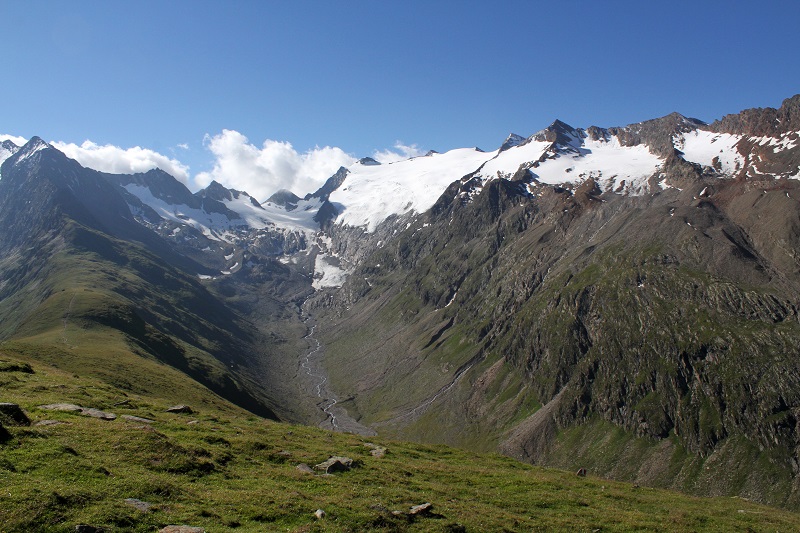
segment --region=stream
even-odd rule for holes
[[[309,390],[318,399],[316,404],[324,416],[324,420],[318,424],[320,427],[339,432],[354,433],[367,436],[377,435],[375,431],[359,423],[349,415],[343,407],[339,406],[337,396],[328,388],[328,378],[323,365],[324,348],[320,342],[315,336],[316,326],[308,314],[303,312],[303,321],[310,330],[304,338],[309,344],[308,351],[303,354],[300,359],[300,368],[310,384]]]

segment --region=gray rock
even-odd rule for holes
[[[185,525],[169,525],[159,530],[159,533],[205,533],[205,529],[201,527],[197,527]]]
[[[423,516],[428,515],[432,512],[433,508],[433,503],[427,502],[422,504],[415,506],[411,508],[408,514],[411,516]]]
[[[326,515],[325,511],[321,509],[317,509],[314,513],[314,516],[319,520],[323,519]]]
[[[79,406],[74,404],[64,403],[58,403],[54,404],[40,405],[39,408],[45,410],[57,411],[72,412],[79,412],[83,410],[83,408]]]
[[[45,426],[66,425],[67,423],[62,421],[52,420],[43,420],[36,422],[35,426]]]
[[[40,409],[56,411],[71,412],[105,420],[112,420],[116,419],[116,415],[93,408],[86,408],[74,404],[64,403],[58,403],[54,404],[48,404],[39,406]]]
[[[314,469],[322,471],[327,474],[331,474],[337,472],[349,471],[352,467],[357,466],[352,458],[335,456],[321,463],[314,466]]]
[[[154,423],[155,421],[150,419],[139,417],[131,415],[121,415],[121,419],[122,418],[129,421],[141,423],[150,424]]]
[[[96,418],[104,420],[113,420],[117,418],[117,415],[99,410],[94,408],[83,408],[80,413],[82,415]]]
[[[143,512],[149,512],[153,506],[153,504],[134,498],[128,498],[124,500],[128,504]]]
[[[1,421],[10,426],[31,426],[31,421],[18,404],[10,403],[0,403],[0,421]]]
[[[304,463],[299,463],[296,467],[297,470],[303,473],[309,474],[313,474],[314,470],[308,465]]]
[[[179,405],[172,406],[166,409],[166,412],[172,413],[185,414],[190,414],[194,412],[190,407],[186,405],[181,404]]]

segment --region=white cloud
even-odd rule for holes
[[[20,147],[27,143],[28,140],[23,137],[5,134],[0,134],[0,143],[6,140],[10,140],[12,142],[16,145]]]
[[[373,154],[373,158],[381,163],[385,164],[405,160],[413,157],[417,157],[427,153],[420,148],[415,144],[407,145],[397,140],[392,150],[388,149],[380,151],[376,150]]]
[[[73,143],[51,142],[53,146],[77,161],[83,166],[104,172],[126,174],[145,172],[154,168],[160,168],[186,184],[189,178],[189,167],[179,161],[154,151],[136,146],[126,149],[111,145],[99,145],[86,139],[80,146]]]
[[[265,140],[260,148],[252,144],[245,136],[234,130],[223,130],[220,134],[213,136],[206,136],[206,145],[216,158],[213,169],[209,172],[201,172],[195,176],[194,181],[199,187],[206,187],[213,179],[229,188],[246,191],[258,200],[264,200],[280,189],[288,189],[301,196],[314,191],[319,187],[342,166],[348,167],[357,160],[337,147],[317,147],[304,153],[298,153],[289,142]]]
[[[190,147],[189,147],[188,143],[181,143],[177,145],[177,149],[178,148],[185,150],[189,150]]]

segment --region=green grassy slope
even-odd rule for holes
[[[258,414],[274,418],[281,407],[280,395],[271,390],[271,375],[264,370],[264,361],[275,351],[280,352],[280,343],[227,306],[222,296],[215,294],[195,276],[172,267],[138,245],[118,240],[68,220],[59,240],[60,245],[43,257],[34,251],[12,264],[6,260],[3,270],[14,283],[7,297],[0,301],[0,316],[3,326],[2,337],[35,358],[39,354],[49,362],[69,370],[87,372],[121,386],[127,381],[138,383],[139,377],[158,372],[156,362],[186,374],[203,385]]]
[[[645,488],[557,470],[532,467],[498,455],[474,453],[446,447],[377,440],[272,422],[256,417],[199,387],[191,397],[192,414],[170,414],[164,410],[177,399],[164,389],[137,393],[118,389],[102,381],[54,368],[4,348],[0,356],[0,400],[20,403],[35,424],[28,427],[7,427],[11,437],[0,445],[0,531],[74,531],[76,524],[88,524],[114,531],[153,531],[168,524],[189,524],[213,531],[493,531],[792,531],[800,528],[800,515],[760,506],[738,498],[695,498],[672,492]],[[316,464],[335,454],[351,457],[361,463],[356,469],[327,476],[303,473],[296,468],[299,463]],[[37,407],[54,402],[68,402],[112,412],[121,417],[110,422]],[[433,503],[433,515],[411,519],[405,514],[414,504]],[[178,390],[195,386],[178,372],[171,379]],[[153,505],[144,513],[125,500],[133,498]],[[374,457],[367,443],[387,448],[385,457]],[[121,414],[153,419],[150,424],[123,419]],[[319,508],[327,513],[320,521],[312,515]],[[53,425],[34,425],[46,419]],[[32,373],[23,371],[29,361]]]

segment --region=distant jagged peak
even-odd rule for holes
[[[628,125],[623,127],[616,127],[608,128],[607,132],[617,138],[622,146],[635,146],[645,144],[652,153],[660,157],[668,157],[674,154],[673,138],[678,135],[684,134],[706,126],[706,123],[699,119],[687,117],[677,112],[673,112],[662,117]]]
[[[499,152],[502,152],[514,147],[524,144],[527,140],[526,138],[512,132],[507,137],[500,147]]]
[[[381,163],[371,157],[363,157],[357,161],[357,163],[366,166],[373,166],[380,165]]]
[[[8,150],[9,151],[16,152],[20,147],[18,146],[13,142],[9,139],[5,140],[0,143],[0,149]]]
[[[66,158],[64,154],[53,147],[38,136],[34,136],[25,144],[17,149],[5,159],[4,164],[19,165],[33,156],[38,153],[45,151],[56,153]]]
[[[52,148],[52,146],[41,138],[37,136],[33,136],[21,149],[22,151],[27,152],[33,152],[41,150],[47,148]]]
[[[550,142],[565,147],[573,147],[580,144],[581,140],[586,136],[585,132],[581,129],[577,129],[560,120],[556,119],[551,125],[531,136],[527,141]]]
[[[439,154],[439,152],[435,150],[430,150],[423,156],[425,157],[429,157],[434,155]]]
[[[213,181],[205,188],[195,193],[198,195],[219,201],[232,200],[233,196],[232,191],[227,188],[215,180],[211,180]]]
[[[294,209],[301,200],[302,199],[292,192],[286,189],[282,189],[271,195],[267,200],[267,202],[283,207],[288,210]]]
[[[0,143],[0,166],[7,159],[19,151],[20,147],[18,146],[10,140],[5,140]]]
[[[346,177],[350,172],[347,168],[342,166],[327,180],[323,186],[313,193],[307,194],[304,199],[308,200],[313,198],[317,198],[323,200],[327,200],[330,194],[335,190],[339,188],[344,181]]]

